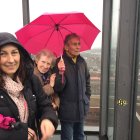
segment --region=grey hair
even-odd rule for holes
[[[39,60],[41,56],[47,56],[47,57],[52,59],[52,62],[51,66],[53,67],[54,66],[56,61],[56,56],[53,54],[54,53],[49,50],[44,49],[42,50],[35,55],[34,58],[35,61]]]

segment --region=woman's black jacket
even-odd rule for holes
[[[45,95],[44,93],[41,85],[38,78],[34,75],[33,75],[29,81],[29,79],[25,81],[23,93],[28,105],[29,111],[28,123],[27,124],[23,123],[20,122],[18,109],[16,105],[13,101],[9,96],[5,90],[1,89],[0,90],[0,114],[11,117],[16,119],[16,123],[14,124],[14,128],[12,128],[8,130],[0,128],[0,140],[27,140],[27,128],[29,127],[33,129],[37,132],[37,128],[35,120],[37,119],[37,123],[40,119],[40,121],[45,118],[51,120],[55,127],[56,129],[58,122],[57,117],[55,112],[52,107],[51,103]]]

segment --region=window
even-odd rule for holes
[[[48,12],[48,13],[65,12],[77,11],[78,12],[84,12],[85,15],[93,22],[95,26],[97,26],[100,31],[102,30],[102,14],[103,4],[103,0],[94,1],[92,0],[73,0],[69,1],[61,0],[55,0],[39,1],[31,0],[29,1],[30,9],[30,15],[31,21],[33,20],[42,14]],[[91,77],[91,81],[92,93],[90,105],[90,111],[87,117],[85,124],[85,130],[90,131],[99,131],[99,119],[100,113],[99,115],[100,109],[100,77],[101,67],[100,69],[101,63],[101,44],[102,32],[100,32],[97,37],[95,41],[91,50],[83,52],[82,54],[83,56],[86,60],[88,64],[90,71]],[[62,6],[62,2],[63,4],[65,6]]]
[[[0,17],[1,20],[0,25],[0,31],[3,32],[9,32],[14,34],[15,32],[23,26],[22,7],[22,0],[16,0],[12,1],[7,0],[3,1],[2,1],[0,5],[0,14],[1,12]]]

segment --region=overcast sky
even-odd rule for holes
[[[30,21],[34,20],[36,18],[42,14],[48,12],[53,13],[60,12],[73,12],[71,11],[78,12],[83,12],[94,24],[94,25],[100,29],[101,32],[102,28],[102,6],[103,0],[29,0],[30,10]],[[17,30],[23,27],[22,14],[22,0],[0,0],[0,32],[6,31],[14,34]],[[93,45],[95,46],[93,47],[100,47],[101,45],[101,35],[102,33],[100,32],[95,41]]]

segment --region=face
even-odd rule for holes
[[[66,46],[65,47],[66,50],[71,57],[75,57],[79,55],[80,53],[81,46],[80,43],[80,39],[78,38],[72,38],[72,39],[68,41],[68,45]]]
[[[18,69],[20,64],[20,54],[18,49],[14,45],[8,44],[4,46],[3,46],[0,51],[0,69],[6,74],[12,78]]]
[[[48,56],[41,55],[43,56],[39,56],[41,57],[37,60],[36,61],[37,67],[40,72],[44,74],[45,73],[50,69],[52,63],[52,59],[47,57]]]

